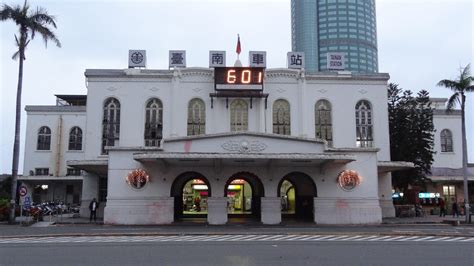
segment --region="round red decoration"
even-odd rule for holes
[[[142,169],[135,169],[128,174],[126,178],[126,181],[132,188],[139,189],[143,188],[149,181],[149,175]]]
[[[344,170],[339,174],[338,179],[338,183],[341,188],[346,191],[348,191],[352,190],[361,183],[361,178],[357,172],[353,170]]]

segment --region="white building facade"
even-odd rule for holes
[[[200,217],[210,224],[224,224],[236,217],[258,220],[265,224],[277,224],[286,219],[308,219],[319,224],[378,224],[383,218],[395,216],[392,200],[391,171],[410,167],[407,163],[390,161],[386,86],[389,78],[388,74],[353,74],[346,72],[305,75],[304,71],[292,69],[266,69],[263,92],[234,91],[230,93],[215,92],[213,68],[180,68],[174,70],[120,69],[113,70],[89,69],[85,72],[87,84],[87,104],[74,102],[78,98],[67,98],[69,106],[28,106],[27,136],[23,182],[34,187],[34,179],[68,183],[70,178],[67,174],[69,168],[81,170],[81,176],[76,176],[80,190],[81,215],[88,216],[89,201],[97,197],[101,203],[99,214],[106,224],[167,224],[191,217]],[[69,150],[73,127],[81,128],[81,150]],[[50,148],[44,150],[42,145],[44,127],[50,127]],[[38,168],[49,168],[47,172],[33,173]],[[67,197],[54,195],[54,199]]]
[[[448,203],[446,206],[450,209],[453,201],[458,202],[462,207],[464,202],[464,194],[462,156],[462,152],[461,111],[456,109],[449,112],[446,111],[447,98],[431,98],[433,108],[434,106],[433,121],[435,130],[434,145],[434,160],[431,169],[431,173],[428,177],[434,182],[429,183],[424,193],[438,195]],[[474,202],[474,165],[468,163],[468,176],[469,202]],[[436,206],[437,201],[423,198],[422,202],[428,206]]]

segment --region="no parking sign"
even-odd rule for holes
[[[26,186],[20,186],[19,189],[19,195],[22,197],[26,196],[28,191]]]

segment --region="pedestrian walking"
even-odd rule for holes
[[[453,199],[452,208],[453,216],[454,218],[456,214],[456,217],[459,217],[459,206],[457,202],[456,203],[456,199],[453,198],[452,201]]]
[[[95,223],[96,221],[96,212],[99,206],[99,204],[96,199],[97,198],[93,198],[89,205],[90,215],[90,221],[91,223],[93,218],[94,220]]]
[[[441,198],[439,199],[440,215],[438,216],[442,217],[445,217],[446,213],[446,204],[443,198]]]

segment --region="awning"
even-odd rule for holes
[[[452,181],[456,181],[463,182],[464,179],[463,176],[426,176],[429,178],[434,182],[439,182]],[[468,181],[474,181],[474,176],[468,176]]]
[[[272,163],[280,165],[308,165],[315,164],[319,165],[325,163],[336,163],[345,164],[356,160],[356,157],[352,155],[342,154],[316,154],[280,153],[276,154],[248,153],[179,153],[158,152],[154,153],[138,153],[134,154],[134,159],[141,162],[150,162],[163,161],[172,164],[182,164],[188,162],[190,162],[194,164],[199,163],[203,165],[212,164],[216,161],[219,161],[225,164],[265,164]]]
[[[82,176],[59,176],[61,177],[53,176],[19,176],[18,179],[20,181],[30,181],[28,180],[34,181],[32,180],[39,181],[66,181],[75,180],[79,181],[84,179],[83,178]]]
[[[414,168],[414,164],[410,162],[398,161],[378,161],[377,165],[379,174],[380,173],[386,172],[390,172],[406,170]]]
[[[82,170],[99,175],[106,175],[108,171],[108,159],[105,159],[101,160],[73,160],[67,161],[67,165],[74,168]]]

